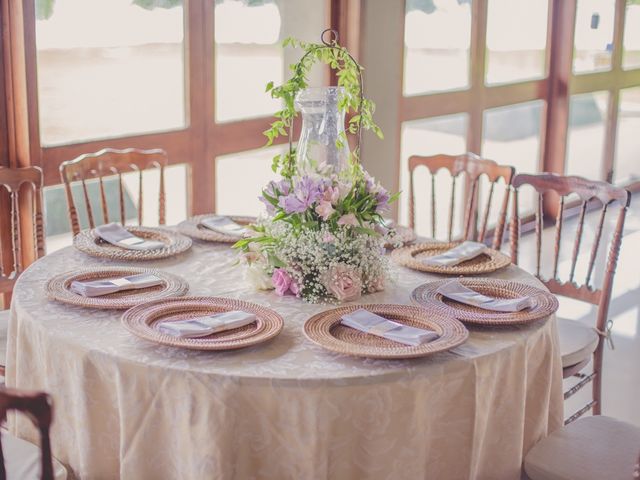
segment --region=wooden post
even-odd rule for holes
[[[38,121],[39,123],[37,97],[35,26],[35,3],[28,0],[11,0],[2,2],[0,13],[2,24],[2,51],[3,95],[4,117],[0,123],[6,133],[6,145],[2,151],[3,157],[1,164],[15,168],[41,164],[41,153]],[[32,197],[23,188],[23,194],[19,196],[19,210],[24,213],[20,217],[22,264],[26,266],[36,259],[35,232],[32,222],[34,205]],[[5,197],[0,204],[0,226],[10,225],[10,209]],[[10,258],[10,244],[4,236],[2,242],[2,259]],[[9,300],[5,295],[4,303],[6,307]]]

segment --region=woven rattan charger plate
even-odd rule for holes
[[[227,350],[243,348],[264,342],[279,334],[283,326],[283,320],[281,316],[272,310],[254,303],[234,299],[213,297],[183,297],[181,298],[168,298],[136,306],[125,312],[121,319],[123,326],[133,334],[143,339],[163,345],[196,350]],[[210,335],[206,337],[194,338],[181,338],[161,333],[154,325],[162,321],[175,321],[218,313],[232,310],[241,310],[256,315],[257,321],[247,326]]]
[[[486,252],[472,259],[453,266],[448,266],[426,265],[422,260],[432,256],[439,255],[457,246],[459,242],[442,243],[433,242],[417,244],[396,249],[391,254],[391,258],[397,263],[406,267],[425,272],[453,275],[471,275],[489,273],[508,266],[512,263],[509,257],[495,250],[487,248]]]
[[[230,243],[236,243],[241,237],[218,233],[199,224],[205,218],[215,216],[212,214],[204,214],[195,216],[178,224],[178,231],[183,234],[196,239],[213,242]],[[242,216],[230,216],[229,218],[233,221],[241,225],[248,225],[256,222],[257,221],[256,217]]]
[[[412,301],[417,304],[432,311],[437,311],[443,314],[453,316],[463,322],[470,324],[498,326],[503,325],[519,325],[543,319],[553,314],[558,308],[558,301],[556,297],[548,292],[532,286],[517,282],[497,279],[479,278],[460,278],[459,281],[465,286],[487,296],[507,299],[528,296],[532,298],[533,306],[518,312],[495,312],[457,302],[442,296],[437,290],[444,284],[452,280],[444,280],[427,283],[416,288],[411,295]]]
[[[436,312],[432,312],[416,306],[389,304],[370,304],[368,305],[351,305],[328,310],[315,315],[307,320],[304,325],[304,333],[309,340],[333,352],[362,357],[385,359],[401,359],[421,357],[453,348],[465,342],[468,336],[468,332],[464,325],[454,318]],[[411,326],[435,331],[440,336],[436,340],[417,346],[406,345],[341,325],[341,316],[362,308],[393,321]]]
[[[68,304],[90,308],[105,309],[127,309],[142,303],[166,297],[182,296],[187,293],[189,287],[186,281],[175,275],[156,270],[132,267],[95,267],[64,273],[51,278],[45,286],[46,293],[49,299]],[[126,290],[96,297],[85,297],[70,291],[72,281],[87,281],[128,276],[142,273],[150,273],[162,279],[164,284],[142,289]]]
[[[170,257],[184,252],[191,247],[192,243],[190,238],[165,228],[140,227],[136,226],[126,226],[125,228],[133,234],[139,237],[163,242],[166,246],[162,248],[151,250],[131,250],[122,248],[111,244],[100,239],[95,231],[90,229],[82,231],[74,237],[73,244],[77,249],[87,254],[92,256],[117,260],[134,261],[140,261],[160,259]]]

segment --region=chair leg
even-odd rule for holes
[[[595,374],[592,387],[592,395],[594,403],[593,410],[593,415],[601,415],[601,398],[602,382],[603,350],[603,343],[601,338],[598,347],[594,353],[594,357],[593,370]]]

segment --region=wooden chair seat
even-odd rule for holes
[[[593,416],[580,419],[554,432],[534,446],[527,454],[524,464],[525,472],[531,480],[631,480],[640,447],[640,428],[612,418],[603,416]]]
[[[39,480],[41,477],[41,452],[39,447],[31,443],[4,432],[2,432],[2,443],[3,453],[5,457],[5,466],[7,474],[7,480]],[[54,457],[53,462],[53,474],[55,480],[66,480],[68,475],[65,467],[58,461]]]
[[[596,349],[599,341],[599,336],[595,329],[585,325],[577,321],[563,318],[557,318],[557,324],[560,343],[560,348],[562,359],[562,367],[565,368],[571,367],[589,359]]]

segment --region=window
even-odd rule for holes
[[[404,46],[404,95],[412,95],[465,88],[469,85],[469,55],[471,28],[471,0],[454,1],[407,0],[406,7]]]
[[[173,1],[170,8],[145,8],[146,2],[125,0],[37,0],[36,38],[41,142],[44,146],[66,144],[80,141],[175,129],[185,127],[184,23],[182,1]]]
[[[488,84],[512,82],[545,77],[545,71],[548,6],[548,2],[537,0],[490,0],[488,4],[487,37],[487,70],[486,79]]]

